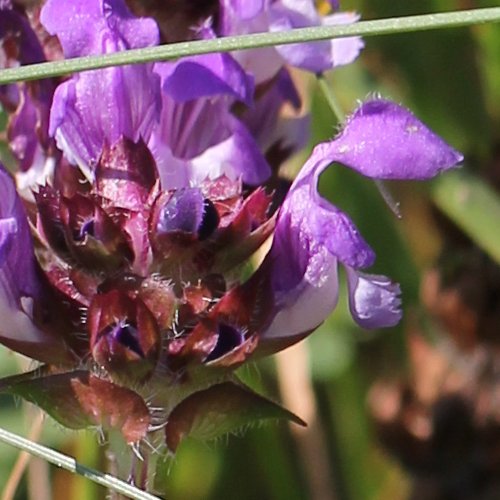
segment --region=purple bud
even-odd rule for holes
[[[87,324],[89,330],[91,351],[95,361],[105,368],[108,372],[121,379],[143,381],[150,377],[156,367],[160,352],[160,333],[154,316],[139,298],[132,298],[122,292],[111,290],[110,292],[94,297],[90,306]]]
[[[157,218],[156,227],[156,231],[159,236],[171,233],[179,232],[196,235],[201,240],[208,238],[214,232],[218,225],[219,221],[219,216],[212,202],[204,197],[200,189],[196,188],[182,188],[173,192],[170,197],[163,205],[160,209]]]

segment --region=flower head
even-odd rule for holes
[[[53,163],[53,174],[30,195],[30,222],[8,174],[0,169],[0,189],[5,191],[0,207],[0,307],[13,322],[0,332],[0,342],[47,363],[44,373],[28,374],[9,390],[36,402],[69,428],[98,425],[120,429],[127,443],[137,442],[156,429],[165,427],[165,444],[173,452],[184,434],[202,432],[196,425],[208,415],[226,429],[254,417],[295,417],[238,383],[232,372],[253,355],[278,350],[306,336],[330,315],[338,300],[338,264],[346,268],[351,316],[364,328],[396,325],[401,316],[399,287],[384,276],[364,273],[376,256],[347,214],[320,197],[316,187],[321,171],[336,161],[372,179],[427,179],[457,164],[462,157],[403,107],[378,98],[365,102],[352,114],[337,137],[316,147],[282,200],[265,188],[284,158],[300,146],[307,119],[283,120],[279,113],[285,101],[297,110],[301,103],[285,63],[316,72],[353,61],[363,44],[357,38],[339,41],[266,49],[269,59],[255,59],[256,53],[201,56],[170,63],[145,64],[85,72],[58,83],[53,96],[49,91],[50,119],[48,133],[57,143],[47,147],[48,136],[36,143]],[[40,17],[48,32],[57,36],[66,58],[157,45],[165,27],[151,18],[134,16],[122,0],[68,0],[63,8],[54,0],[47,0]],[[195,16],[201,23],[189,37],[206,38],[230,34],[356,20],[343,14],[321,17],[312,2],[265,1],[245,2],[221,0],[214,9]],[[240,270],[271,235],[274,242],[259,268],[245,281]],[[7,92],[15,100],[14,115],[22,100],[14,87]],[[146,402],[160,410],[151,413]]]

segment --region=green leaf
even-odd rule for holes
[[[440,178],[433,184],[432,197],[437,206],[465,232],[468,236],[498,263],[500,263],[500,233],[498,226],[500,219],[500,198],[495,191],[479,178],[464,172],[457,171],[448,173]]]
[[[120,431],[128,444],[135,443],[145,437],[150,423],[150,416],[148,408],[140,396],[131,390],[98,378],[86,371],[81,370],[60,374],[50,375],[26,380],[16,381],[6,387],[4,391],[17,395],[41,408],[56,420],[64,426],[73,429],[82,429],[95,426],[101,426],[107,429],[116,429]]]
[[[297,416],[273,402],[254,392],[244,385],[228,382],[223,382],[192,394],[181,402],[170,414],[165,430],[167,447],[174,452],[184,437],[190,436],[202,440],[209,440],[238,430],[256,421],[264,419],[286,419],[300,425],[306,424]]]

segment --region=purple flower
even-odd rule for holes
[[[49,111],[55,86],[51,80],[45,79],[40,81],[28,82],[18,85],[9,85],[0,87],[0,101],[5,109],[11,112],[7,128],[7,133],[10,149],[18,161],[20,170],[17,177],[21,188],[35,184],[35,181],[43,182],[50,167],[50,161],[47,161],[47,151],[51,145],[48,134]],[[0,59],[2,67],[8,67],[43,62],[45,59],[42,47],[27,19],[17,12],[9,10],[0,10],[0,38],[2,42]]]
[[[70,162],[78,164],[90,177],[89,167],[97,161],[104,143],[114,144],[122,135],[135,141],[142,137],[148,137],[154,124],[158,119],[161,108],[159,78],[153,71],[153,64],[118,67],[80,73],[58,87],[55,94],[50,119],[50,134],[55,135],[59,148],[63,150]],[[71,0],[65,3],[64,8],[56,1],[49,0],[44,6],[41,15],[41,21],[49,32],[58,36],[66,57],[104,54],[132,48],[151,46],[158,44],[158,28],[152,19],[134,17],[120,0]],[[96,98],[100,104],[96,108]]]
[[[462,157],[401,106],[380,99],[370,100],[353,113],[336,139],[317,146],[286,193],[280,192],[279,166],[304,140],[307,117],[284,119],[280,113],[286,104],[298,114],[301,102],[285,63],[316,72],[353,61],[363,45],[358,38],[219,55],[196,56],[169,63],[146,64],[84,72],[67,79],[40,101],[51,105],[49,133],[57,140],[49,157],[55,169],[47,183],[33,190],[28,219],[10,176],[0,167],[0,313],[5,320],[0,329],[0,343],[47,363],[57,372],[29,375],[9,389],[44,408],[67,427],[103,426],[119,429],[129,445],[164,427],[166,448],[173,451],[192,427],[228,429],[227,419],[245,423],[253,416],[292,416],[240,385],[232,372],[256,352],[279,350],[312,332],[338,304],[338,264],[346,270],[351,315],[365,329],[395,325],[401,318],[399,287],[384,276],[364,273],[376,257],[347,214],[320,197],[317,186],[320,173],[335,161],[373,179],[426,179],[457,164]],[[66,57],[105,54],[132,48],[154,46],[160,42],[159,28],[153,18],[135,17],[121,0],[46,0],[40,19],[50,33],[57,35]],[[351,13],[320,17],[312,0],[221,0],[218,6],[191,7],[196,24],[181,25],[172,37],[200,38],[356,21]],[[21,170],[37,164],[37,149],[50,150],[43,140],[23,149],[17,144],[28,131],[27,123],[44,114],[23,87],[10,86],[2,95],[3,102],[10,102],[12,149],[18,148]],[[273,243],[261,266],[244,282],[241,270],[272,235]],[[38,47],[33,31],[20,46]],[[216,413],[222,425],[211,422]]]
[[[222,0],[221,5],[221,25],[220,32],[224,36],[272,31],[287,31],[292,29],[324,25],[349,24],[357,21],[359,17],[353,13],[337,13],[322,17],[318,13],[312,0],[304,0],[299,2],[292,0],[271,0],[267,2],[256,0],[245,2],[230,0]],[[234,54],[236,58],[245,69],[255,75],[257,84],[266,81],[273,77],[286,63],[311,72],[317,73],[352,62],[358,55],[364,45],[360,37],[350,37],[339,40],[323,41],[312,43],[300,43],[282,46],[242,51]]]
[[[320,174],[330,163],[339,162],[370,178],[379,179],[428,179],[462,161],[462,156],[416,119],[408,110],[388,101],[377,99],[362,104],[347,121],[343,130],[334,140],[317,146],[294,182],[280,210],[274,235],[273,245],[262,266],[262,273],[268,273],[274,307],[274,317],[263,334],[264,339],[299,337],[319,326],[334,308],[338,297],[337,266],[339,262],[346,268],[351,315],[364,328],[377,328],[395,325],[401,318],[399,287],[383,276],[365,274],[358,271],[373,265],[375,255],[348,216],[319,196],[317,186]]]
[[[348,64],[355,60],[364,45],[360,37],[349,37],[347,38],[330,40],[311,43],[292,44],[277,47],[278,52],[288,64],[316,73],[331,69],[335,67]],[[292,0],[282,0],[275,2],[270,9],[270,31],[287,31],[292,29],[324,25],[335,25],[352,24],[358,20],[359,16],[354,13],[338,13],[323,17],[318,15],[312,2],[303,1],[299,2]]]
[[[231,114],[230,108],[235,97],[249,103],[253,92],[252,79],[248,77],[229,55],[216,54],[200,57],[188,58],[172,64],[140,65],[86,72],[74,77],[57,88],[51,112],[50,129],[69,162],[78,164],[87,177],[92,178],[95,165],[105,144],[113,145],[123,136],[135,142],[142,138],[147,142],[155,157],[163,186],[175,187],[196,183],[225,174],[253,185],[263,182],[269,175],[269,168],[253,139],[241,122]],[[48,1],[42,12],[42,21],[50,32],[57,34],[61,41],[66,56],[95,54],[158,44],[158,30],[153,19],[136,18],[130,14],[121,0],[94,0],[90,3],[73,0],[61,16],[56,2]],[[100,96],[104,105],[96,110],[95,95]]]
[[[162,83],[164,92],[178,102],[184,102],[202,97],[209,97],[221,95],[228,95],[251,106],[254,90],[254,79],[252,75],[246,73],[229,53],[216,53],[183,58],[173,63],[161,63],[156,66],[161,67],[159,71],[163,78]],[[209,26],[203,26],[197,33],[201,39],[215,39],[215,34]]]
[[[192,184],[196,185],[207,179],[214,179],[222,175],[226,175],[233,180],[240,179],[247,184],[256,185],[263,183],[270,175],[269,167],[253,138],[245,126],[231,112],[232,98],[225,96],[207,97],[191,99],[186,102],[176,102],[164,92],[162,98],[163,111],[159,122],[153,130],[148,142],[149,147],[154,155],[162,184],[166,188],[182,187]],[[155,69],[162,77],[162,82],[168,81],[170,70],[160,63]]]
[[[42,289],[36,269],[36,263],[33,245],[25,211],[18,195],[13,181],[0,163],[0,315],[2,322],[0,329],[0,339],[1,343],[32,358],[40,360],[57,360],[61,361],[66,359],[64,343],[62,339],[53,336],[45,332],[36,325],[34,316],[36,303],[41,297]]]

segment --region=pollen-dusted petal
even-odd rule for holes
[[[442,171],[454,167],[463,159],[462,155],[451,147],[422,123],[408,110],[390,101],[379,99],[364,102],[347,120],[343,129],[333,140],[318,144],[296,178],[295,185],[306,183],[312,185],[317,184],[321,172],[329,165],[335,162],[341,163],[368,177],[376,179],[402,179],[425,180],[433,177]]]
[[[402,315],[400,295],[401,292],[398,284],[391,282],[389,278],[379,275],[372,275],[361,273],[347,266],[346,265],[347,278],[349,293],[349,305],[352,316],[357,323],[364,328],[370,329],[388,327],[396,325],[400,320]]]
[[[330,155],[330,161],[336,161],[344,164],[366,176],[379,179],[412,179],[421,180],[430,178],[442,171],[456,166],[464,157],[452,148],[419,120],[407,109],[387,100],[375,99],[362,104],[347,121],[341,134],[325,147],[325,155]]]

